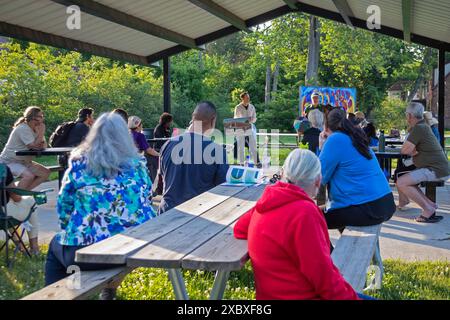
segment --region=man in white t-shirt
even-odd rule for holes
[[[7,142],[0,156],[0,162],[4,163],[8,166],[15,177],[20,177],[21,179],[17,187],[28,190],[32,190],[46,180],[50,174],[50,170],[32,160],[34,156],[18,156],[14,153],[19,150],[42,149],[48,147],[44,136],[45,132],[44,115],[40,108],[32,106],[27,108],[21,118],[16,122]]]
[[[236,129],[237,150],[238,160],[241,165],[244,163],[245,151],[245,145],[248,144],[250,155],[254,163],[258,166],[260,166],[259,159],[257,153],[256,134],[254,124],[257,120],[256,115],[256,110],[254,106],[250,103],[250,97],[247,91],[240,94],[241,103],[236,106],[234,113],[234,118],[238,118],[247,117],[251,120],[248,121],[253,125],[250,129],[245,130],[241,129]]]

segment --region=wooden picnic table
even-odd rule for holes
[[[161,268],[167,269],[177,299],[189,299],[181,269],[217,271],[210,297],[212,299],[222,299],[230,271],[240,270],[248,260],[247,241],[235,239],[233,235],[233,227],[236,221],[247,211],[253,207],[264,191],[266,184],[261,184],[248,187],[220,185],[160,215],[137,227],[77,251],[76,256],[76,262],[97,263],[105,263],[121,265],[126,265],[132,269],[138,267]]]
[[[404,142],[405,141],[399,138],[385,138],[385,145],[403,145]]]
[[[386,170],[389,175],[389,179],[392,175],[392,159],[396,159],[400,160],[408,157],[409,156],[400,153],[400,149],[395,150],[391,149],[391,150],[383,152],[375,151],[375,154],[379,162],[380,166],[384,173]]]
[[[15,151],[16,155],[19,156],[38,156],[36,157],[43,156],[53,156],[64,155],[69,153],[75,148],[69,147],[62,147],[58,148],[47,148],[39,150],[32,150],[34,149],[29,150],[25,150]]]

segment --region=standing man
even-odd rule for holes
[[[234,113],[234,118],[248,117],[250,123],[252,127],[249,129],[236,129],[237,150],[238,160],[241,165],[244,163],[245,157],[245,145],[249,148],[251,158],[252,158],[254,163],[259,167],[261,167],[257,151],[256,136],[256,129],[254,132],[254,124],[257,120],[256,115],[256,110],[254,106],[250,103],[250,97],[247,91],[240,94],[241,103],[236,106]]]
[[[14,153],[18,150],[38,149],[43,149],[47,147],[47,143],[44,136],[45,132],[44,115],[42,111],[39,107],[31,106],[24,111],[23,116],[17,120],[6,144],[0,156],[0,161],[8,166],[15,177],[20,177],[21,179],[17,186],[19,188],[28,190],[32,190],[46,180],[50,174],[50,170],[36,162],[32,161],[33,156],[18,156]]]
[[[307,117],[310,111],[317,109],[322,112],[324,112],[324,106],[321,104],[319,104],[319,100],[320,96],[318,92],[316,91],[314,91],[311,95],[311,104],[306,104],[304,111],[304,115]]]

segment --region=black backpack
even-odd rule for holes
[[[75,121],[71,121],[69,122],[65,122],[58,126],[54,132],[52,134],[49,139],[49,143],[51,147],[64,147],[70,132],[77,122]]]

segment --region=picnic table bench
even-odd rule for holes
[[[76,262],[117,264],[117,269],[81,272],[81,289],[70,289],[65,286],[66,278],[26,297],[23,299],[82,299],[103,288],[119,281],[127,273],[138,267],[166,268],[177,299],[189,299],[181,269],[215,271],[216,275],[210,295],[210,299],[222,299],[230,272],[240,270],[249,259],[247,241],[235,239],[233,235],[233,227],[237,220],[257,202],[267,185],[262,184],[253,186],[229,186],[221,185],[190,200],[141,225],[77,251]],[[358,271],[358,276],[365,278],[361,270],[366,270],[375,249],[375,236],[366,236],[374,230],[367,230],[360,234],[354,234],[349,230],[345,230],[333,254],[337,262],[342,261],[341,266],[345,275]],[[355,259],[353,264],[365,264],[358,269],[352,264],[348,264],[348,259]],[[348,237],[355,238],[353,245],[348,244]],[[356,252],[365,258],[353,256]],[[361,245],[362,251],[356,248]]]
[[[379,276],[378,280],[381,285],[382,276],[384,271],[380,252],[379,241],[379,236],[382,224],[363,227],[346,227],[346,228],[337,242],[334,250],[331,255],[334,263],[348,283],[358,292],[362,292],[365,287],[367,276],[368,267],[373,263],[378,266]]]
[[[118,287],[123,278],[132,270],[120,265],[119,267],[110,269],[95,271],[80,271],[79,280],[80,287],[78,288],[72,283],[71,283],[69,278],[74,277],[74,275],[65,278],[27,296],[20,300],[82,300],[90,297],[97,293],[102,289],[108,287]]]
[[[427,181],[421,182],[420,186],[425,188],[425,194],[432,202],[436,203],[436,188],[445,186],[445,181],[441,181]]]

